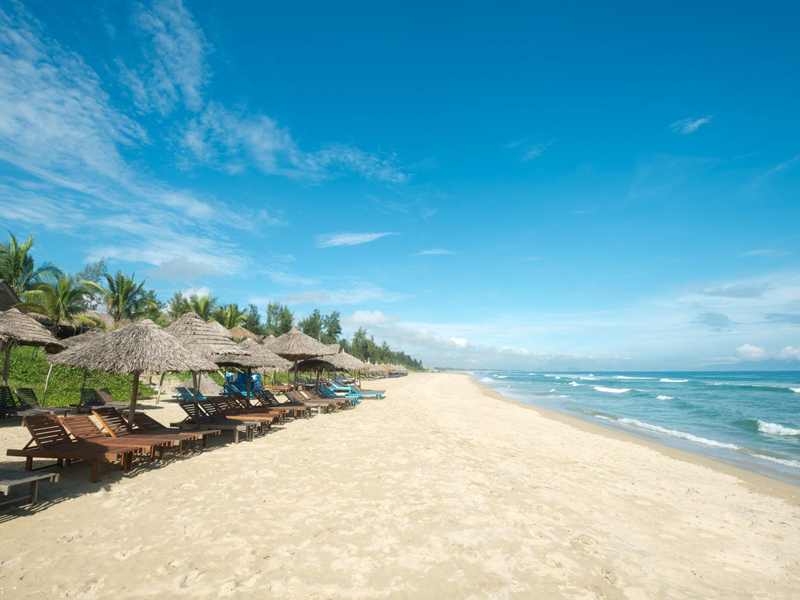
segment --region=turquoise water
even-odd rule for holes
[[[552,409],[654,441],[704,455],[800,485],[800,372],[631,372],[562,373],[548,372],[475,371],[470,373],[480,382],[507,396],[526,403]]]

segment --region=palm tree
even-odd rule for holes
[[[34,244],[34,236],[29,236],[26,241],[20,244],[14,235],[9,231],[9,238],[7,242],[0,243],[0,279],[4,279],[14,290],[18,294],[25,292],[42,282],[44,277],[49,276],[58,277],[61,273],[60,269],[50,262],[41,263],[37,268],[30,252]]]
[[[215,312],[214,316],[226,329],[231,329],[240,325],[243,325],[247,318],[247,313],[239,309],[238,304],[232,303],[220,308]]]
[[[210,293],[204,296],[199,296],[196,294],[192,294],[189,298],[189,303],[192,310],[202,318],[206,322],[212,320],[216,306],[217,308],[218,297],[210,297]]]
[[[94,325],[95,321],[88,317],[80,315],[86,308],[86,300],[91,294],[89,288],[66,274],[62,274],[55,278],[50,277],[51,282],[42,282],[35,284],[33,288],[21,293],[22,305],[31,311],[44,317],[50,322],[50,329],[55,334],[59,325],[63,321],[73,325]]]
[[[113,318],[115,325],[125,318],[133,321],[147,315],[147,311],[158,304],[152,299],[145,296],[144,286],[147,280],[146,279],[137,285],[135,281],[135,273],[130,277],[124,275],[118,270],[115,275],[104,274],[107,281],[107,289],[93,282],[86,281],[81,282],[92,290],[103,294],[107,307],[108,314]]]

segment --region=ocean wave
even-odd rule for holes
[[[759,432],[770,435],[789,436],[800,436],[800,429],[796,429],[784,426],[779,424],[757,420],[757,427]]]
[[[556,392],[558,390],[554,389],[549,390],[550,393]]]
[[[479,382],[486,383],[494,383],[495,380],[491,378],[487,377],[483,377],[483,378],[479,380]]]
[[[509,376],[501,375],[496,375],[494,376],[498,379],[505,379]]]
[[[797,388],[793,387],[788,388],[793,392],[796,393],[800,393],[800,387]]]
[[[690,381],[687,379],[675,379],[664,378],[660,379],[660,382],[679,383],[684,383]]]
[[[573,381],[568,384],[570,386],[577,387],[583,385]]]
[[[783,459],[776,457],[768,455],[763,454],[759,452],[753,452],[751,455],[763,460],[765,460],[786,466],[800,469],[800,462],[795,460],[787,459]]]
[[[625,380],[652,380],[656,378],[651,377],[643,377],[625,376],[619,375],[617,376],[613,376],[614,379]]]
[[[718,386],[724,386],[739,387],[769,391],[785,392],[789,393],[791,392],[800,393],[800,388],[782,386],[780,385],[772,385],[760,383],[723,382],[712,382],[711,385]]]
[[[740,446],[701,437],[688,433],[676,430],[669,429],[655,425],[636,420],[637,419],[619,418],[617,422],[649,431],[697,443],[711,447],[731,449],[732,450],[739,450]],[[615,419],[598,415],[595,418],[608,420],[613,422]]]
[[[630,389],[622,388],[609,388],[601,386],[594,386],[594,389],[597,391],[609,393],[616,393],[614,394],[625,393],[631,391]]]
[[[660,395],[656,397],[659,400],[673,400],[674,398],[675,397],[663,395]]]

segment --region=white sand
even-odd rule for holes
[[[138,469],[131,477],[105,471],[99,484],[90,484],[87,467],[76,465],[64,471],[61,483],[42,485],[40,509],[0,512],[0,595],[11,598],[67,597],[128,598],[498,598],[800,598],[800,490],[789,485],[760,486],[758,478],[741,479],[729,473],[670,457],[643,444],[598,433],[583,423],[549,419],[538,412],[497,398],[465,376],[437,373],[381,382],[389,392],[387,401],[365,401],[356,410],[299,421],[251,443],[221,444],[196,456]],[[23,428],[0,424],[0,450],[28,440]],[[164,422],[178,414],[173,404],[149,412]],[[21,462],[4,456],[0,469]]]

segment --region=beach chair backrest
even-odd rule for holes
[[[20,408],[36,408],[41,407],[39,403],[34,390],[30,388],[16,388],[14,391],[17,397]]]
[[[232,405],[239,409],[247,409],[253,407],[249,401],[246,397],[240,394],[233,394],[230,398]]]
[[[96,395],[94,390],[85,388],[81,390],[81,396],[80,405],[94,405],[98,404]]]
[[[69,434],[56,415],[37,415],[23,418],[23,422],[30,433],[33,440],[39,449],[45,449],[49,447],[73,442]]]
[[[141,430],[146,431],[155,432],[161,430],[167,429],[165,426],[149,415],[136,412],[134,418],[135,423]]]
[[[61,421],[65,428],[79,441],[96,442],[105,442],[108,438],[105,434],[88,415],[74,415],[63,417]]]
[[[100,389],[96,389],[94,390],[98,403],[103,404],[116,401],[111,392],[108,388],[104,388]]]
[[[133,434],[129,428],[127,423],[117,409],[110,407],[98,407],[92,410],[93,413],[113,437],[120,437]]]
[[[208,424],[213,420],[203,410],[200,405],[193,402],[182,402],[178,404],[187,414],[191,421],[197,424]]]
[[[224,415],[214,403],[212,400],[208,399],[206,400],[202,400],[198,403],[212,420],[226,419]]]
[[[0,389],[0,412],[4,408],[17,408],[14,401],[10,388],[3,386]]]

